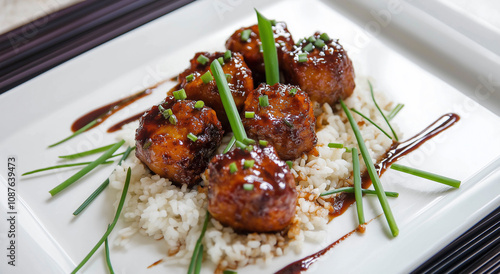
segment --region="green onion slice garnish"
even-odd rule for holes
[[[359,225],[363,225],[365,222],[363,207],[362,192],[361,179],[360,168],[358,152],[355,146],[352,150],[353,175],[354,195],[355,193],[356,206],[358,218]]]
[[[187,138],[194,142],[196,142],[198,139],[199,138],[195,135],[191,133],[190,132],[187,136]]]
[[[307,52],[311,52],[314,48],[313,44],[311,43],[307,44],[303,49],[303,51]]]
[[[183,100],[187,98],[187,97],[186,93],[184,89],[179,89],[181,90],[174,91],[173,94],[175,99],[178,100]]]
[[[397,164],[393,164],[392,163],[391,168],[392,169],[410,174],[416,176],[433,181],[451,186],[456,188],[460,188],[461,181],[440,175],[421,170]]]
[[[240,35],[241,41],[246,42],[250,37],[252,31],[250,30],[252,29],[246,29],[241,32],[241,37]]]
[[[347,193],[354,193],[354,187],[342,187],[344,188],[340,188],[327,191],[320,194],[320,196],[327,196],[333,194],[344,192]],[[387,197],[398,197],[400,193],[394,192],[385,191],[384,193],[385,193]],[[371,194],[375,195],[377,194],[375,190],[363,189],[362,188],[362,193],[365,194]]]
[[[190,82],[194,80],[194,74],[189,74],[191,75],[186,76],[186,82]]]
[[[395,237],[400,233],[398,228],[391,209],[376,170],[373,163],[365,144],[362,136],[357,124],[349,110],[341,98],[340,102],[343,109],[348,119],[355,136],[369,175],[376,192],[391,231],[393,236]]]
[[[307,57],[307,53],[301,53],[297,55],[299,56],[298,57],[297,61],[301,63],[303,62],[307,62],[308,58]]]
[[[229,170],[231,174],[235,174],[233,173],[237,172],[238,169],[236,163],[232,162],[229,166]]]
[[[330,38],[327,33],[323,33],[320,35],[320,39],[322,39],[324,41],[329,41],[330,39]]]
[[[207,72],[203,74],[200,78],[202,79],[203,83],[207,84],[208,83],[214,79],[210,71],[211,70],[207,70]]]
[[[232,54],[230,50],[226,50],[224,54],[224,58],[223,56],[224,60],[228,61],[226,60],[229,60],[232,56]]]
[[[108,227],[105,233],[94,247],[88,254],[80,263],[71,273],[76,273],[92,256],[96,251],[99,248],[109,235],[115,226],[121,213],[125,200],[128,189],[130,182],[131,174],[131,170],[132,169],[128,168],[127,173],[127,175],[122,193],[116,213],[112,222]]]
[[[197,61],[199,63],[203,65],[205,65],[209,60],[209,58],[205,56],[202,54],[198,56]]]
[[[314,43],[316,40],[317,39],[313,36],[311,36],[307,38],[307,42],[308,41],[312,43]]]
[[[287,161],[286,162],[286,163],[289,167],[291,170],[293,166],[293,162],[289,160]]]
[[[252,145],[256,143],[256,141],[252,139],[248,138],[247,138],[243,140],[243,143],[246,145]]]
[[[392,137],[378,125],[368,117],[363,114],[360,112],[352,108],[351,107],[351,111],[352,111],[359,115],[363,118],[369,122],[382,132],[385,135],[390,139],[392,139]]]
[[[90,122],[86,125],[78,130],[68,137],[51,145],[47,146],[50,148],[56,146],[69,140],[73,138],[82,133],[93,126],[97,123],[97,119]]]
[[[314,46],[318,48],[322,48],[326,45],[324,41],[322,39],[318,39],[314,42]]]
[[[251,111],[245,111],[245,118],[246,118],[250,119],[255,117],[255,112]]]
[[[247,191],[252,191],[254,189],[254,185],[249,183],[245,183],[244,185],[243,183],[243,189]]]
[[[252,168],[255,162],[255,160],[245,160],[244,163],[244,169],[247,169]]]
[[[168,119],[169,121],[172,125],[176,125],[178,121],[175,115],[172,114]]]
[[[200,109],[204,107],[204,101],[199,100],[199,101],[196,102],[194,107],[198,109]]]
[[[375,99],[374,93],[372,85],[370,81],[368,81],[368,82],[370,89],[371,96],[374,103],[376,107],[384,119],[391,130],[395,140],[398,141],[399,141],[397,135],[391,125],[389,121],[382,111]]]
[[[263,49],[264,64],[265,66],[266,84],[273,85],[279,82],[279,66],[276,46],[271,22],[256,10],[258,21],[258,27]]]
[[[289,128],[293,128],[294,126],[292,123],[285,118],[282,119],[282,120]]]
[[[224,61],[223,57],[221,57],[217,58],[217,59],[221,66],[224,65]]]
[[[260,95],[258,99],[259,101],[259,105],[262,107],[268,107],[269,105],[268,95],[261,95],[261,97]]]
[[[292,96],[296,94],[297,92],[297,88],[292,88],[289,92],[290,95]]]
[[[268,145],[268,141],[264,140],[259,140],[259,144],[264,147],[266,147]]]

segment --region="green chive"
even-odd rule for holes
[[[292,123],[285,118],[282,119],[282,120],[288,127],[293,128],[294,127]]]
[[[97,123],[97,119],[90,122],[86,125],[78,130],[68,137],[60,141],[48,146],[50,148],[56,146],[73,138],[82,133],[93,126]]]
[[[79,163],[64,164],[52,166],[44,168],[38,169],[24,173],[21,176],[29,175],[32,174],[45,171],[62,168],[69,167],[87,165],[93,162],[81,162]],[[113,163],[113,161],[106,161],[101,164],[108,164]]]
[[[297,92],[297,88],[292,88],[289,92],[290,95],[292,96],[296,94]]]
[[[389,121],[393,119],[399,112],[404,106],[404,104],[397,104],[397,105],[387,116],[387,117]]]
[[[236,138],[233,136],[232,136],[228,144],[225,149],[224,148],[223,154],[225,154],[232,148],[236,141]]]
[[[314,42],[314,46],[318,48],[322,48],[326,45],[324,41],[322,39],[318,39]]]
[[[359,225],[363,225],[365,222],[364,214],[363,209],[362,190],[361,181],[360,169],[359,158],[358,153],[356,148],[354,147],[352,150],[353,175],[353,179],[354,191],[356,203],[357,212]]]
[[[373,88],[371,83],[369,80],[368,82],[370,89],[372,99],[376,107],[379,111],[382,116],[391,130],[395,140],[398,141],[400,141],[399,140],[394,130],[389,122],[389,121],[382,111],[380,107],[378,105],[375,99],[374,94]]]
[[[350,123],[358,143],[358,145],[365,163],[367,170],[372,182],[383,210],[389,226],[393,236],[395,237],[399,234],[399,230],[396,223],[386,196],[376,170],[373,163],[365,144],[356,122],[352,116],[352,115],[341,98],[340,102],[343,109]]]
[[[88,197],[73,213],[75,216],[79,214],[106,188],[109,184],[109,177]],[[120,160],[119,159],[118,165],[121,165],[122,161],[123,161],[128,157],[131,152],[131,151],[135,149],[135,145],[134,147],[128,147],[127,149]]]
[[[114,274],[114,271],[111,263],[109,250],[108,237],[106,237],[105,242],[105,252],[106,264],[108,268],[108,270],[110,274]],[[109,230],[109,226],[108,224],[108,228]]]
[[[230,59],[231,59],[232,55],[231,51],[230,50],[226,50],[224,54],[224,60],[226,60],[226,61]]]
[[[293,166],[293,162],[291,161],[286,161],[286,163],[289,167],[291,170]]]
[[[94,247],[82,261],[71,273],[75,273],[88,261],[109,235],[115,226],[121,213],[125,200],[128,189],[130,182],[131,174],[131,170],[132,169],[128,168],[125,182],[121,197],[119,203],[115,216],[112,223],[108,226],[108,228],[104,234],[98,242]]]
[[[258,21],[258,27],[263,48],[263,53],[265,69],[266,81],[267,84],[272,85],[279,83],[280,78],[279,67],[277,52],[272,26],[271,22],[256,10]]]
[[[237,272],[232,270],[225,270],[224,269],[223,274],[237,274]]]
[[[204,107],[204,102],[200,100],[196,102],[194,107],[198,109],[200,109]]]
[[[191,75],[186,76],[186,82],[190,82],[194,80],[194,74],[189,74]]]
[[[176,125],[178,121],[175,115],[172,114],[168,119],[169,121],[172,125]]]
[[[298,55],[298,62],[307,62],[308,58],[307,57],[307,53],[301,53],[299,54]]]
[[[255,162],[255,160],[245,160],[244,163],[244,169],[247,169],[252,168]]]
[[[197,61],[199,63],[203,65],[205,65],[209,60],[209,58],[205,56],[202,54],[198,56]]]
[[[255,112],[251,111],[245,111],[245,118],[246,118],[250,119],[255,117]]]
[[[217,59],[221,66],[224,65],[224,61],[223,57],[221,57],[217,58]]]
[[[231,174],[235,174],[233,173],[237,172],[238,168],[237,170],[237,166],[235,162],[232,162],[229,166],[229,170]]]
[[[201,76],[201,80],[202,78],[203,83],[207,84],[208,83],[214,79],[209,69],[206,73]]]
[[[48,192],[53,196],[57,194],[78,180],[96,167],[104,162],[117,150],[123,145],[125,141],[121,139],[121,141],[117,143],[97,159],[69,178]]]
[[[230,125],[235,137],[239,141],[243,141],[247,136],[239,114],[237,109],[226,79],[225,79],[223,70],[219,63],[215,61],[211,63],[211,69],[213,73],[221,99],[223,106],[229,121]]]
[[[324,41],[329,41],[330,39],[330,38],[327,33],[322,33],[320,36],[320,38]]]
[[[264,147],[266,147],[268,145],[268,141],[264,140],[259,140],[259,144]]]
[[[314,47],[312,43],[310,43],[306,45],[303,49],[303,51],[307,52],[311,52],[312,51]]]
[[[203,251],[204,247],[203,244],[200,244],[200,246],[197,257],[196,262],[195,268],[194,270],[194,274],[199,274],[201,270],[202,263],[203,257]]]
[[[321,193],[320,196],[327,196],[333,194],[342,192],[349,193],[354,193],[354,187],[345,187],[341,188],[330,190],[326,192]],[[400,193],[394,192],[385,191],[384,193],[385,193],[387,197],[398,197]],[[374,190],[362,189],[362,193],[365,194],[371,194],[375,195],[378,193]]]
[[[191,133],[190,132],[187,136],[187,138],[194,142],[196,142],[198,139],[199,138],[195,135]]]
[[[259,101],[259,105],[262,107],[267,107],[269,106],[268,95],[261,95],[261,97],[260,95],[258,99]]]
[[[391,168],[392,169],[410,174],[416,176],[433,181],[451,186],[456,188],[460,188],[461,181],[443,176],[425,171],[405,166],[397,164],[393,164],[392,163]]]
[[[251,29],[245,29],[247,30],[243,30],[241,33],[241,37],[240,35],[241,41],[246,42],[250,37],[251,33]]]
[[[93,149],[78,153],[67,155],[59,156],[59,158],[68,159],[74,159],[90,155],[101,152],[105,151],[112,147],[115,144],[112,144],[108,145]]]
[[[343,148],[344,146],[343,144],[337,143],[329,143],[328,146],[330,148]]]
[[[369,118],[360,112],[352,108],[351,107],[351,111],[352,111],[359,115],[363,118],[369,122],[382,132],[385,135],[390,139],[392,140],[392,137],[378,125],[373,121]]]
[[[198,264],[200,253],[203,253],[200,249],[202,250],[202,241],[207,228],[208,223],[210,218],[210,214],[207,210],[206,214],[201,233],[195,245],[195,246],[188,270],[188,274],[190,274],[194,272]]]
[[[174,91],[173,94],[175,99],[178,100],[183,100],[187,98],[187,97],[186,93],[184,89],[179,89],[181,90]]]
[[[245,183],[244,185],[243,183],[243,189],[247,191],[252,191],[254,189],[254,185],[249,183]]]

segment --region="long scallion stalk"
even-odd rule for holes
[[[116,213],[112,222],[108,227],[105,233],[94,247],[87,255],[77,266],[71,273],[76,273],[92,256],[107,238],[115,226],[121,213],[125,200],[130,182],[131,174],[131,170],[130,167],[127,171],[127,174],[122,193]]]
[[[105,242],[105,254],[106,264],[108,268],[108,270],[110,274],[114,274],[114,270],[111,263],[110,255],[109,250],[108,237],[106,237]],[[108,224],[108,228],[109,230],[109,226]]]
[[[386,122],[389,127],[390,128],[395,140],[398,141],[400,141],[399,140],[396,133],[392,127],[388,119],[384,114],[378,104],[375,99],[374,93],[372,85],[370,81],[368,81],[368,82],[370,89],[372,99],[376,107]]]
[[[207,228],[208,223],[210,218],[210,214],[207,210],[201,233],[196,243],[190,263],[188,270],[188,274],[193,274],[198,264],[199,259],[199,255],[202,244],[202,241]]]
[[[351,125],[353,131],[357,140],[358,144],[360,150],[368,172],[376,192],[389,226],[392,234],[394,237],[398,235],[399,231],[391,209],[388,202],[382,185],[379,178],[376,170],[369,154],[360,131],[353,117],[343,100],[340,100],[341,105]]]
[[[93,126],[97,123],[97,120],[93,120],[86,125],[75,132],[71,135],[64,139],[53,144],[48,146],[49,148],[54,147],[71,139],[82,133]]]
[[[390,168],[398,171],[403,172],[416,176],[433,181],[451,186],[456,188],[460,188],[461,181],[440,175],[421,170],[397,164],[392,164]]]
[[[74,159],[86,156],[105,151],[112,147],[115,144],[111,144],[109,145],[108,145],[93,149],[78,153],[67,155],[59,156],[59,158],[68,159]]]
[[[354,193],[354,187],[343,187],[341,188],[335,189],[324,192],[319,195],[322,196],[327,196],[333,194],[344,192],[347,193]],[[399,193],[395,192],[385,191],[386,196],[389,197],[398,197],[399,195]],[[367,189],[362,189],[362,194],[371,194],[376,195],[376,191]]]
[[[393,108],[389,114],[388,113],[387,117],[389,121],[393,119],[399,112],[404,106],[404,104],[397,104],[395,108]]]
[[[255,9],[257,16],[258,20],[258,24],[259,34],[262,45],[264,61],[266,80],[266,84],[273,85],[279,82],[279,66],[276,46],[271,22]]]
[[[87,165],[93,162],[80,162],[78,163],[74,163],[57,165],[44,168],[38,169],[32,171],[26,172],[21,175],[22,176],[28,175],[36,173],[50,170],[57,169],[61,168],[78,166]],[[112,161],[105,161],[100,164],[109,164],[114,162]]]
[[[361,182],[360,167],[357,149],[354,146],[352,149],[353,175],[353,179],[354,191],[356,203],[357,213],[358,217],[359,225],[363,225],[365,222],[363,207],[362,192]]]
[[[378,125],[368,117],[363,114],[360,112],[352,108],[351,107],[351,111],[352,111],[359,115],[363,118],[369,122],[377,128],[385,135],[390,139],[392,139],[392,137]]]
[[[106,161],[115,151],[119,149],[119,147],[126,141],[122,140],[114,145],[97,159],[69,178],[48,192],[53,196],[57,194],[72,184],[92,170],[100,164]]]
[[[229,142],[225,149],[224,148],[223,154],[226,154],[234,145],[236,141],[236,139],[233,135]]]

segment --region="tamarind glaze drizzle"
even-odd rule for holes
[[[393,144],[385,154],[375,165],[378,175],[381,176],[390,166],[392,164],[419,147],[427,141],[450,127],[457,122],[460,118],[457,114],[449,113],[442,116],[422,131],[413,137],[403,142],[394,142]],[[343,241],[360,229],[357,228],[342,237],[325,248],[313,254],[290,264],[277,272],[277,274],[295,274],[307,270],[316,260],[338,244]],[[354,195],[343,193],[337,199],[334,204],[334,215],[338,216],[344,212],[354,201]],[[363,188],[367,188],[371,185],[371,181],[369,177],[366,173],[363,176]]]

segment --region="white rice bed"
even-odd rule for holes
[[[203,242],[205,253],[204,258],[218,265],[217,269],[222,270],[228,268],[234,269],[251,264],[265,264],[274,257],[283,255],[290,251],[299,252],[305,240],[319,242],[324,239],[330,204],[318,197],[321,192],[349,185],[352,169],[352,155],[343,149],[328,148],[328,142],[341,143],[348,147],[357,147],[356,141],[347,118],[339,106],[334,110],[327,104],[317,108],[317,122],[321,129],[317,132],[318,142],[316,148],[319,156],[305,155],[294,161],[292,172],[298,184],[299,197],[293,222],[287,233],[262,233],[236,234],[232,228],[223,226],[216,220],[211,218]],[[111,189],[116,192],[117,204],[124,184],[128,167],[132,167],[132,175],[126,201],[122,213],[122,219],[127,226],[119,230],[116,245],[126,246],[129,238],[138,233],[161,240],[168,250],[163,261],[167,264],[175,264],[188,265],[205,218],[207,205],[207,195],[202,191],[175,186],[168,180],[151,173],[132,153],[122,166],[118,166],[110,178]],[[372,101],[366,78],[357,77],[356,88],[352,96],[345,101],[348,107],[360,111],[385,129],[385,123]],[[358,115],[354,114],[370,154],[374,161],[382,156],[392,144],[391,140]],[[135,145],[134,136],[138,123],[128,125],[122,132],[121,137],[125,139],[129,145]],[[379,106],[387,112],[394,106],[382,93],[374,91]],[[219,154],[225,147],[231,136],[225,136]]]

